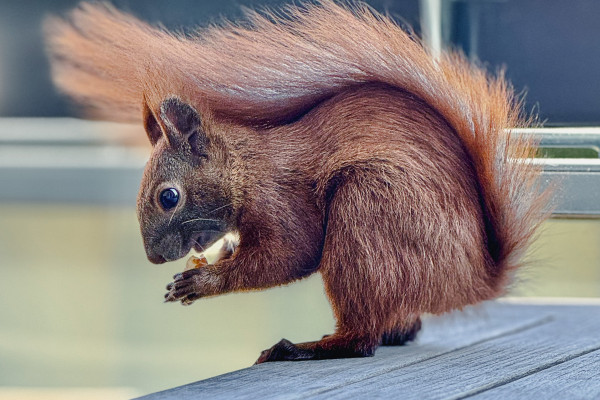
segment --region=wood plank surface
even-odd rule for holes
[[[553,398],[560,399],[600,399],[600,349],[556,365],[523,378],[481,393],[473,397],[474,400],[527,399],[549,399]]]
[[[549,398],[534,396],[538,386],[540,393],[552,394],[553,384],[561,398],[592,398],[600,389],[598,352],[600,348],[600,305],[542,305],[510,304],[490,302],[481,306],[473,307],[441,317],[429,317],[424,320],[423,331],[415,343],[399,347],[381,347],[373,358],[293,362],[267,363],[143,397],[150,400],[200,398],[215,399],[241,399],[264,398],[291,399],[315,398],[319,399],[354,398],[458,399],[471,397],[500,398],[513,397],[525,387],[531,392],[522,398]],[[578,389],[577,378],[586,382],[586,388]],[[544,380],[552,381],[545,387]],[[561,378],[568,382],[560,384]]]

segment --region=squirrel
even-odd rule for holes
[[[532,125],[536,119],[524,116],[522,104],[502,74],[492,75],[453,51],[434,56],[420,40],[363,3],[345,4],[326,0],[287,7],[282,12],[250,11],[244,23],[227,22],[188,34],[168,32],[104,4],[82,4],[64,18],[50,17],[45,24],[53,79],[60,89],[82,105],[92,118],[142,123],[153,147],[136,203],[147,258],[155,264],[181,259],[193,248],[200,251],[231,231],[239,234],[239,244],[216,263],[175,275],[165,300],[187,304],[200,298],[238,291],[258,290],[285,284],[319,271],[337,322],[335,332],[313,342],[294,344],[284,339],[261,354],[257,362],[372,356],[379,345],[400,345],[416,337],[424,313],[440,314],[503,295],[539,225],[547,217],[548,194],[540,188],[540,170],[532,161],[536,144],[529,138],[513,134],[513,129]]]

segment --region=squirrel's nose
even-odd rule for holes
[[[147,252],[147,256],[148,260],[154,264],[161,264],[166,262],[167,261],[162,255],[155,253],[152,254],[148,253]]]
[[[149,261],[154,264],[161,264],[166,262],[167,260],[159,250],[159,247],[157,246],[153,243],[149,243],[148,241],[144,240],[144,249],[146,253],[146,255]]]

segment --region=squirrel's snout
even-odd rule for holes
[[[181,237],[176,234],[168,234],[153,241],[151,240],[145,242],[145,249],[148,260],[155,264],[160,264],[179,259],[188,252],[183,249]]]

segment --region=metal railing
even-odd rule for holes
[[[62,118],[46,119],[19,119],[5,118],[0,120],[0,202],[49,202],[133,205],[141,178],[143,167],[148,157],[148,150],[141,127],[127,125]],[[540,158],[535,161],[544,165],[543,179],[546,184],[552,184],[557,188],[554,215],[558,217],[600,217],[600,158]],[[572,128],[542,128],[518,130],[519,134],[530,134],[539,137],[541,147],[586,148],[600,152],[600,128],[594,127],[587,128],[576,127]]]
[[[600,127],[562,127],[560,128],[542,128],[524,129],[517,131],[522,134],[531,134],[538,138],[540,147],[545,148],[578,149],[592,149],[596,154],[596,158],[540,158],[535,160],[543,165],[543,179],[546,184],[552,184],[556,188],[555,199],[555,207],[553,213],[555,217],[590,217],[600,218]]]
[[[130,205],[134,204],[144,165],[148,157],[148,150],[143,144],[144,134],[140,127],[123,124],[96,122],[66,118],[2,118],[0,122],[0,201],[5,202],[30,203],[70,203]]]

